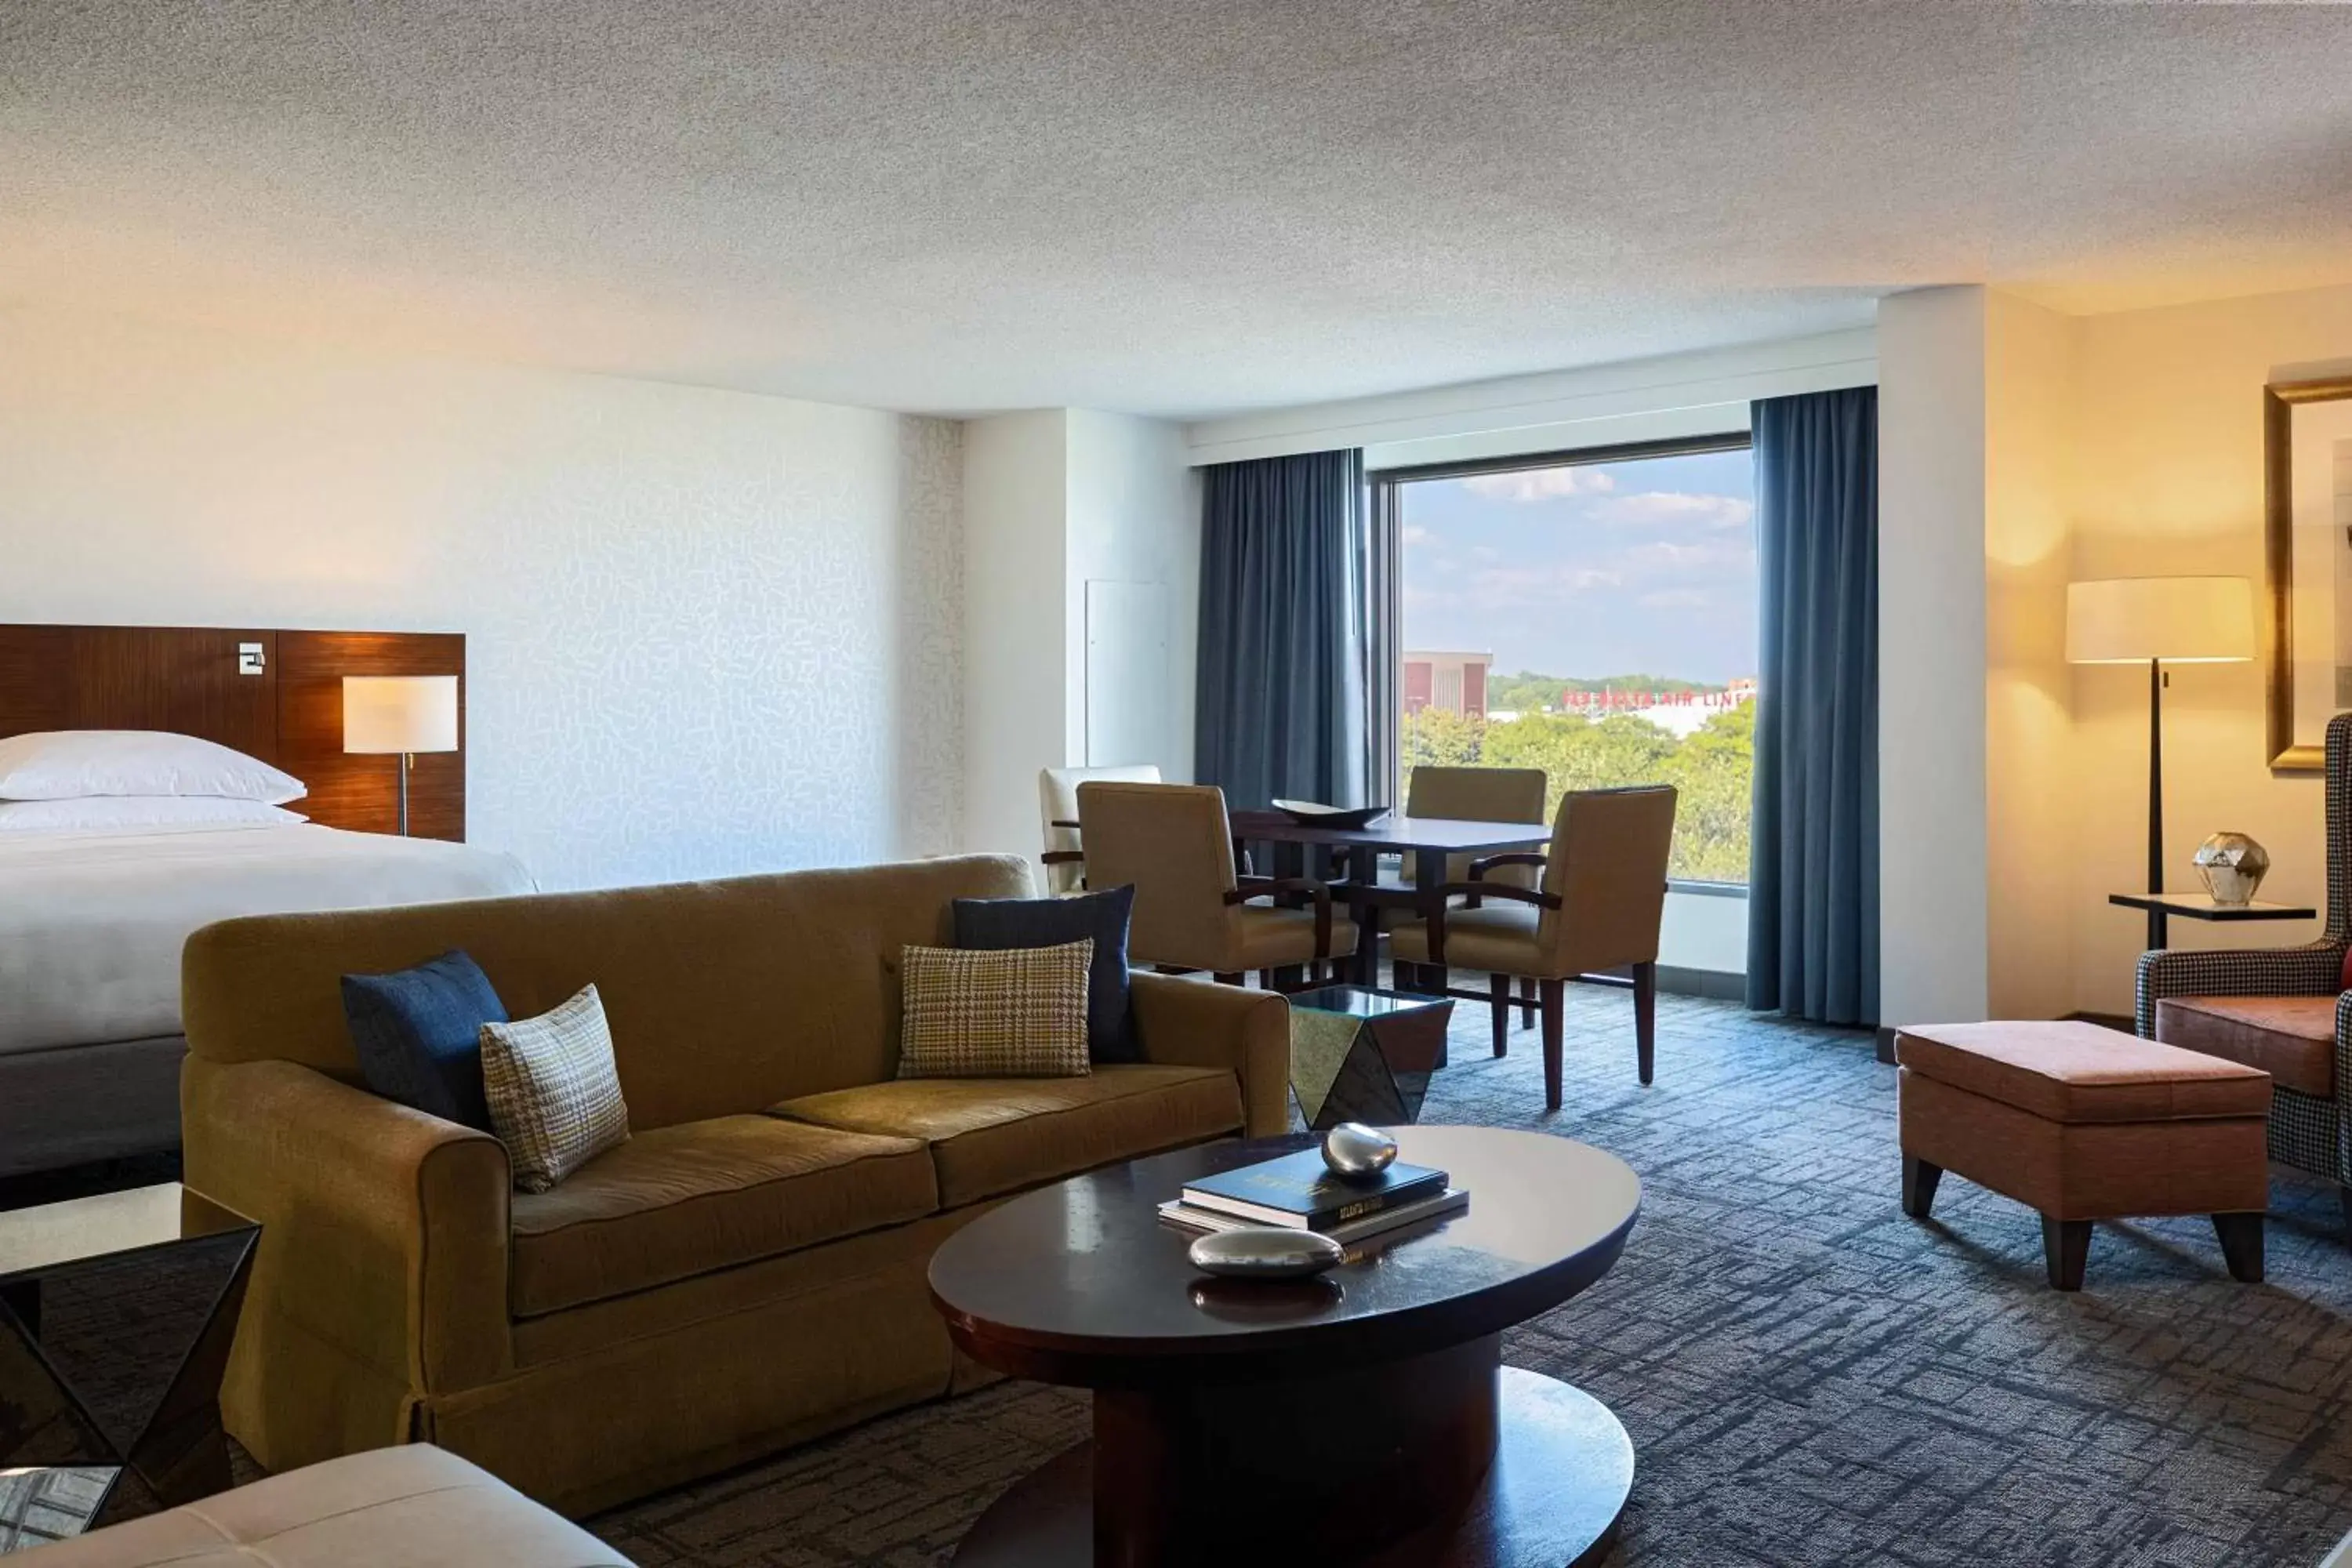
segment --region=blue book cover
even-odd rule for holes
[[[1184,1202],[1274,1224],[1308,1229],[1325,1228],[1444,1191],[1448,1180],[1445,1172],[1398,1163],[1368,1181],[1345,1181],[1328,1170],[1318,1148],[1310,1149],[1198,1179],[1183,1188]]]

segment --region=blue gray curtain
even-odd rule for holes
[[[1231,809],[1261,808],[1276,796],[1345,805],[1370,805],[1370,703],[1377,694],[1370,657],[1369,617],[1373,563],[1360,452],[1349,449],[1216,465],[1204,468],[1194,775],[1224,790]]]
[[[1747,1005],[1832,1024],[1870,1025],[1877,1022],[1880,994],[1877,712],[1876,388],[1866,387],[1759,401],[1752,407],[1760,592],[1760,663],[1755,750]]]

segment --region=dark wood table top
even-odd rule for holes
[[[1360,1243],[1348,1261],[1311,1282],[1215,1280],[1194,1270],[1185,1254],[1192,1235],[1160,1221],[1155,1209],[1195,1176],[1311,1145],[1307,1137],[1203,1145],[1084,1175],[1021,1196],[966,1226],[940,1248],[929,1268],[932,1295],[958,1342],[983,1363],[1014,1374],[1079,1387],[1142,1387],[1186,1377],[1290,1375],[1435,1350],[1496,1332],[1565,1301],[1597,1280],[1618,1258],[1640,1209],[1641,1183],[1622,1161],[1591,1146],[1547,1134],[1469,1127],[1393,1128],[1405,1162],[1443,1168],[1471,1194],[1467,1211]]]
[[[1307,826],[1273,810],[1231,812],[1229,820],[1234,837],[1309,845],[1367,847],[1396,853],[1424,849],[1452,852],[1495,852],[1547,847],[1551,837],[1549,826],[1539,824],[1409,817],[1393,813],[1362,828]]]
[[[2113,905],[2215,921],[2316,919],[2316,909],[2252,901],[2236,905],[2220,904],[2205,892],[2110,893],[2109,901]]]

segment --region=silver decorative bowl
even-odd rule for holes
[[[1394,1138],[1369,1125],[1353,1121],[1338,1124],[1324,1136],[1321,1148],[1324,1163],[1332,1173],[1347,1181],[1368,1181],[1387,1169],[1396,1160],[1400,1147]]]
[[[1329,1237],[1312,1232],[1276,1226],[1254,1226],[1202,1235],[1192,1241],[1188,1249],[1189,1262],[1203,1272],[1220,1278],[1262,1279],[1299,1279],[1313,1277],[1339,1264],[1345,1255],[1342,1247]]]
[[[2266,849],[2250,836],[2236,832],[2220,832],[2209,837],[2197,850],[2193,862],[2210,895],[2218,905],[2242,906],[2252,902],[2272,862]]]

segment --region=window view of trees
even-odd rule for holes
[[[1568,790],[1649,783],[1672,783],[1681,794],[1670,873],[1680,879],[1744,882],[1748,877],[1757,595],[1750,455],[1744,447],[1412,480],[1399,485],[1403,602],[1400,802],[1417,765],[1534,766],[1549,777],[1549,815]]]

